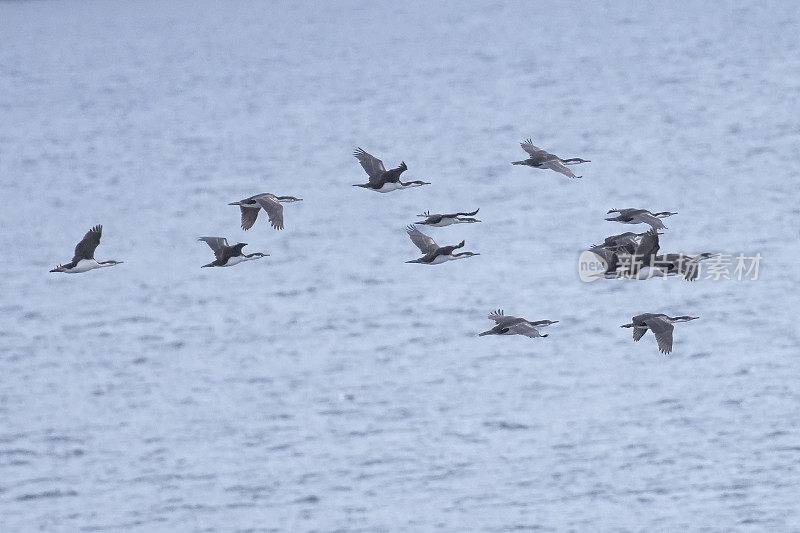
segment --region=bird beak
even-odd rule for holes
[[[478,336],[483,336],[488,335],[491,333],[488,331],[480,333],[479,332]]]
[[[239,202],[234,202],[232,203],[227,204],[229,205],[236,206],[240,205]]]
[[[558,323],[559,322],[557,319],[556,321],[552,321],[551,324]]]

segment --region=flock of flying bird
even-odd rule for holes
[[[656,276],[681,275],[687,280],[696,280],[699,275],[699,262],[718,254],[704,253],[694,257],[683,254],[658,254],[660,229],[666,229],[661,219],[677,214],[667,211],[654,213],[643,209],[609,209],[608,214],[617,213],[606,220],[630,224],[648,224],[652,229],[642,233],[628,232],[607,237],[602,244],[588,248],[605,267],[598,275],[608,279],[645,279]],[[412,242],[424,255],[405,262],[432,265],[479,255],[471,251],[455,252],[465,246],[464,240],[455,245],[440,246],[429,236],[419,230],[416,226],[442,227],[454,224],[479,222],[476,211],[445,214],[432,214],[428,211],[417,216],[424,219],[406,227]],[[404,182],[399,178],[408,168],[404,161],[397,167],[387,170],[382,161],[358,147],[353,154],[369,176],[369,182],[355,186],[383,193],[431,184],[420,180]],[[279,231],[284,228],[283,203],[291,203],[303,200],[293,196],[279,196],[269,193],[262,193],[228,204],[240,207],[242,230],[249,230],[255,223],[261,210],[265,212],[271,226]],[[633,340],[638,342],[648,330],[653,332],[660,351],[669,355],[673,342],[673,323],[695,320],[700,317],[684,316],[673,317],[659,313],[645,313],[633,317],[631,322],[620,327],[633,329]],[[97,225],[90,229],[76,246],[72,260],[55,268],[49,272],[78,273],[123,263],[115,260],[97,261],[93,256],[102,235],[102,225]],[[488,317],[496,326],[478,335],[521,335],[529,337],[548,337],[538,330],[558,322],[549,320],[532,321],[504,314],[502,309],[489,313]],[[511,164],[552,170],[571,178],[578,178],[568,166],[591,161],[577,157],[564,159],[535,146],[529,138],[520,144],[529,157]],[[270,255],[259,252],[243,254],[244,243],[229,244],[225,237],[200,237],[213,251],[215,260],[201,267],[228,267],[242,262],[261,258]]]

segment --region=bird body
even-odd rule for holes
[[[466,258],[481,254],[470,252],[453,253],[457,249],[462,248],[466,242],[462,240],[458,245],[444,246],[440,246],[429,236],[421,232],[412,224],[407,227],[407,232],[412,241],[420,250],[424,255],[417,259],[406,261],[406,263],[415,263],[431,265],[437,265],[448,261]]]
[[[409,167],[402,161],[400,166],[387,171],[382,161],[368,153],[359,147],[354,151],[354,155],[358,160],[369,177],[369,181],[365,184],[355,184],[354,186],[368,189],[382,193],[386,193],[398,190],[430,184],[430,183],[418,180],[406,182],[400,181],[400,175]]]
[[[434,227],[445,227],[453,224],[466,223],[475,223],[481,221],[472,217],[478,213],[479,209],[477,209],[472,212],[463,212],[448,214],[431,214],[427,211],[422,214],[416,216],[425,218],[426,219],[415,224],[426,225]]]
[[[522,318],[509,315],[504,315],[503,309],[499,309],[488,314],[488,318],[497,324],[489,330],[482,332],[477,336],[496,335],[521,335],[533,338],[538,337],[547,337],[549,334],[541,334],[538,328],[544,327],[559,322],[557,321],[544,320],[532,322]]]
[[[570,178],[580,178],[583,176],[576,176],[566,165],[578,164],[591,161],[580,158],[573,158],[563,159],[540,148],[533,145],[530,138],[520,144],[523,150],[529,154],[529,158],[525,160],[512,162],[512,165],[522,165],[545,169],[550,169],[560,173]]]
[[[209,267],[226,267],[233,266],[242,262],[261,258],[270,255],[259,252],[250,254],[243,254],[242,249],[247,243],[238,243],[234,245],[228,245],[227,239],[222,237],[202,237],[197,240],[207,243],[214,253],[216,258],[213,262],[202,266],[202,268]]]
[[[684,316],[671,317],[665,314],[655,313],[645,313],[632,317],[632,322],[621,326],[623,328],[633,328],[633,341],[638,342],[648,330],[651,330],[656,338],[659,350],[664,354],[668,354],[672,351],[674,323],[692,321],[700,317]]]
[[[102,234],[102,225],[96,225],[89,230],[75,247],[73,259],[68,263],[60,265],[49,272],[80,273],[99,268],[112,266],[123,263],[122,261],[110,260],[98,262],[94,257],[94,253],[100,242]]]
[[[235,205],[240,207],[241,213],[241,226],[243,230],[248,230],[253,226],[258,216],[260,209],[264,209],[273,228],[280,230],[284,228],[283,209],[282,203],[289,203],[303,200],[302,199],[291,196],[277,196],[271,193],[261,193],[236,202],[229,203],[228,205]]]

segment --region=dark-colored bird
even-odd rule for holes
[[[673,323],[692,321],[700,317],[685,316],[671,317],[664,314],[645,313],[633,317],[631,323],[619,326],[623,328],[633,328],[633,340],[638,342],[649,329],[654,333],[660,351],[665,354],[669,354],[672,350],[673,342]]]
[[[413,225],[407,226],[407,232],[412,241],[420,250],[424,255],[420,258],[414,260],[406,261],[406,263],[416,263],[432,265],[440,264],[447,261],[465,258],[481,254],[471,252],[453,253],[456,249],[462,248],[465,244],[463,240],[457,245],[440,247],[431,237],[421,232]]]
[[[269,193],[262,193],[239,201],[227,204],[239,206],[241,211],[241,226],[243,230],[248,230],[253,226],[262,207],[267,214],[271,225],[275,229],[281,230],[284,228],[283,213],[283,207],[280,203],[289,203],[303,200],[292,196],[279,196]]]
[[[448,214],[432,214],[428,211],[416,216],[425,218],[426,219],[415,224],[426,225],[434,227],[442,227],[454,224],[465,223],[475,223],[481,221],[473,217],[478,213],[479,209],[477,209],[472,212],[463,212]]]
[[[418,180],[406,182],[400,181],[400,175],[409,167],[402,161],[400,166],[389,170],[386,170],[382,161],[371,155],[359,147],[354,151],[354,155],[369,176],[369,181],[365,184],[355,184],[354,186],[369,189],[377,192],[384,193],[390,192],[396,190],[430,184],[430,183]]]
[[[604,220],[620,222],[626,224],[635,224],[644,223],[649,225],[653,228],[660,229],[666,229],[663,223],[660,219],[668,217],[677,214],[673,212],[661,212],[653,213],[645,209],[627,208],[622,209],[611,209],[606,214],[619,213],[614,217],[607,218]]]
[[[667,275],[678,275],[683,276],[686,281],[693,281],[699,278],[700,270],[700,262],[706,259],[718,256],[719,254],[705,252],[695,256],[691,256],[684,254],[666,254],[656,255],[653,259],[653,265],[661,270]]]
[[[216,260],[208,264],[202,266],[202,268],[209,267],[227,267],[232,266],[244,261],[252,260],[268,256],[268,254],[257,252],[250,254],[243,254],[242,249],[247,243],[238,243],[232,246],[228,245],[227,239],[222,237],[202,237],[197,240],[206,242],[215,254]]]
[[[49,272],[80,273],[99,268],[112,266],[123,263],[122,261],[110,260],[98,262],[94,258],[94,253],[100,242],[102,231],[102,225],[96,225],[87,232],[79,243],[75,247],[73,259],[68,263],[60,265]]]
[[[549,334],[541,334],[538,329],[559,322],[550,320],[530,321],[525,319],[504,314],[502,308],[489,313],[488,318],[496,323],[494,327],[479,334],[479,336],[494,335],[524,335],[532,338],[539,337],[547,337]]]
[[[565,159],[559,157],[533,145],[530,138],[520,144],[523,150],[529,154],[529,158],[525,160],[512,162],[512,165],[523,165],[543,169],[550,169],[560,173],[570,178],[580,178],[583,176],[577,176],[565,165],[568,165],[591,162],[578,157]]]

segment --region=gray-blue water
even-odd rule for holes
[[[726,530],[800,530],[800,404],[797,311],[800,126],[800,16],[793,2],[512,4],[340,3],[331,4],[43,2],[0,2],[0,295],[0,531],[492,531],[525,530],[627,531]],[[758,280],[664,280],[582,283],[577,276],[577,253],[608,235],[634,228],[603,221],[607,209],[630,206],[677,211],[661,239],[662,251],[762,254]],[[403,230],[418,212],[479,209],[482,223],[430,230],[441,245],[465,240],[481,256],[433,267],[404,264],[419,255]],[[382,195],[351,187],[367,178],[351,154],[360,145],[392,166],[407,162],[405,178],[430,180],[434,185]],[[619,326],[642,311],[698,315],[701,320],[676,325],[673,355],[661,356],[650,333],[638,344]],[[262,191],[305,198],[285,207],[285,231],[273,231],[262,217],[248,233],[239,229],[238,210],[225,204]],[[105,225],[97,258],[124,260],[123,265],[73,276],[49,273],[93,224]],[[546,339],[474,336],[492,325],[485,314],[496,307],[527,318],[559,320]],[[524,156],[517,143],[526,138],[560,155],[590,158],[574,181],[548,171],[509,165]],[[199,269],[213,258],[200,235],[221,235],[272,256],[228,269]]]

